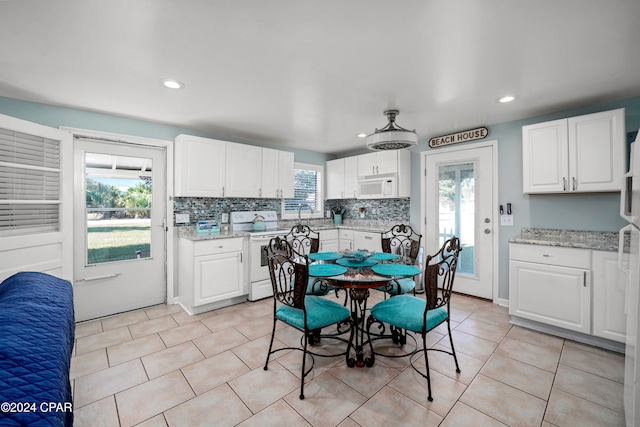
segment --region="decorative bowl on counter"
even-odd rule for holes
[[[362,263],[374,255],[374,252],[371,252],[365,249],[358,249],[354,251],[348,250],[342,251],[342,257],[353,263]]]

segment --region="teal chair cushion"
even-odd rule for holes
[[[400,328],[416,332],[422,331],[423,327],[423,319],[426,303],[424,299],[408,295],[401,295],[387,299],[374,305],[371,309],[371,314],[378,320]],[[440,307],[427,312],[426,331],[429,331],[447,319],[448,313],[444,307]]]
[[[375,288],[380,291],[385,291],[392,295],[400,295],[405,294],[412,291],[415,287],[415,283],[413,279],[409,278],[402,279],[398,279],[396,284],[396,281],[390,282],[390,286]]]
[[[327,299],[315,296],[305,296],[305,306],[307,314],[307,326],[309,330],[320,329],[338,322],[350,317],[350,311],[342,305]],[[276,318],[296,327],[300,329],[304,329],[304,324],[303,311],[286,305],[280,305],[276,310]]]

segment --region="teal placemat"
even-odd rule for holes
[[[397,259],[399,256],[396,254],[382,252],[378,252],[373,255],[373,259],[380,261],[391,260]]]
[[[363,267],[369,267],[374,265],[377,264],[377,260],[370,258],[361,262],[356,262],[345,258],[341,258],[337,260],[336,259],[336,263],[343,266],[348,267],[356,267],[354,268]]]
[[[318,252],[316,253],[312,253],[308,254],[308,258],[312,260],[325,261],[337,260],[337,259],[341,258],[341,254],[334,252]]]
[[[335,264],[313,264],[309,266],[309,275],[315,277],[326,277],[339,275],[344,273],[348,270],[346,267]]]
[[[398,264],[379,264],[372,267],[372,269],[375,273],[386,276],[390,276],[394,277],[399,276],[411,276],[419,274],[419,269],[415,267],[410,265]]]

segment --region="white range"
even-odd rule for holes
[[[273,295],[272,287],[269,274],[266,254],[263,249],[267,246],[271,238],[287,234],[289,230],[278,230],[277,211],[237,211],[231,213],[230,217],[231,227],[234,232],[247,232],[251,233],[249,243],[249,277],[250,283],[248,300],[254,301],[268,297]],[[259,226],[255,226],[255,222],[264,222]]]

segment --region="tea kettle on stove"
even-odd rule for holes
[[[256,214],[254,219],[253,222],[252,230],[255,231],[265,231],[266,229],[266,225],[264,221],[265,220],[264,216],[260,215],[261,214]]]

